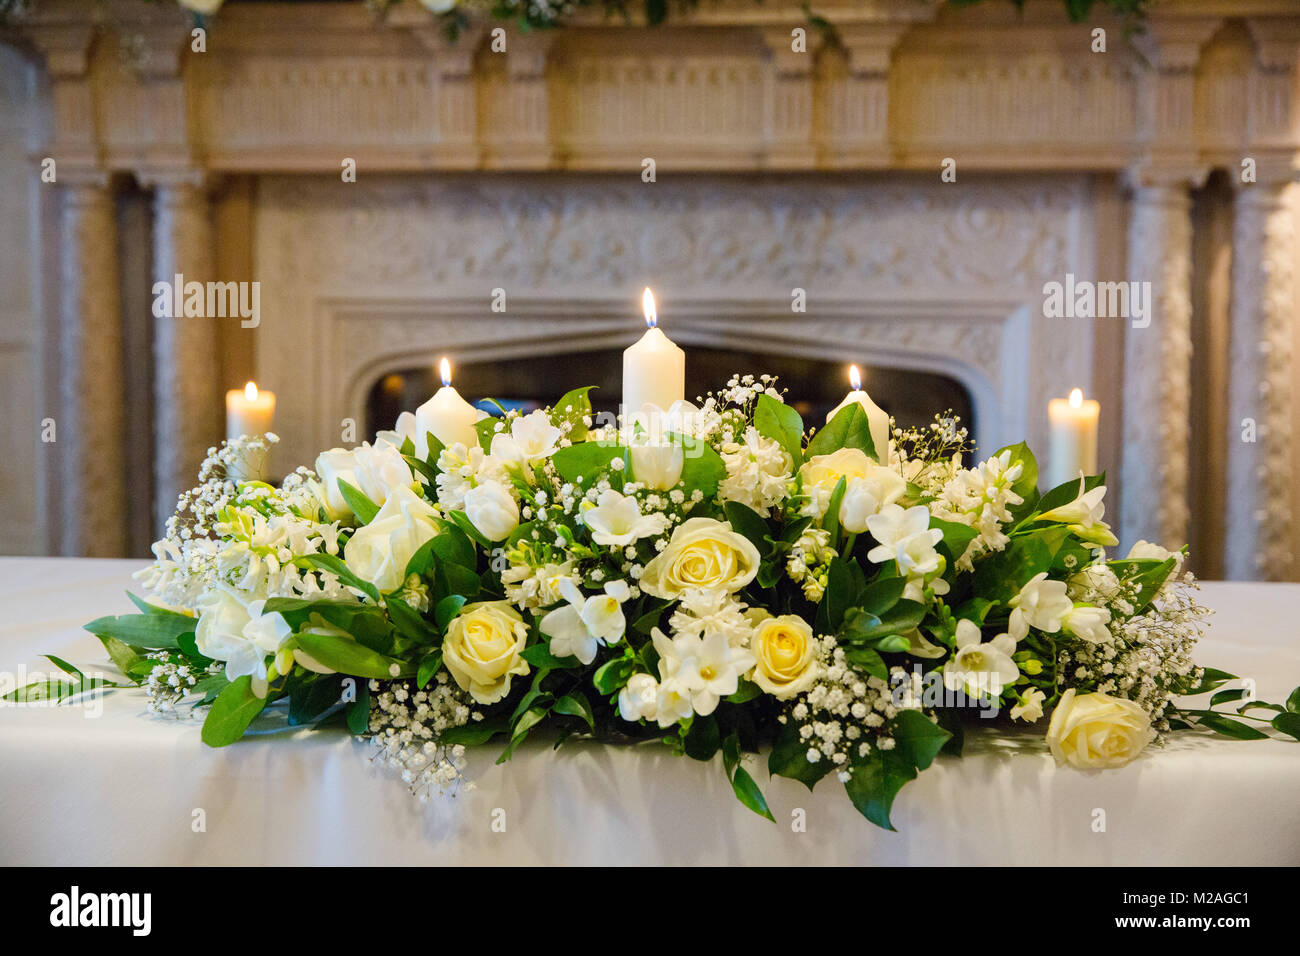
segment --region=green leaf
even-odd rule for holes
[[[891,724],[897,750],[920,771],[927,768],[952,736],[950,732],[936,724],[918,710],[904,710],[897,714]]]
[[[1153,559],[1124,559],[1109,561],[1108,565],[1122,581],[1138,583],[1138,591],[1133,599],[1134,615],[1140,614],[1148,608],[1161,587],[1173,571],[1178,561],[1172,556],[1164,561]]]
[[[466,746],[478,746],[488,742],[496,734],[508,732],[509,726],[504,716],[471,723],[460,727],[448,728],[438,735],[438,742],[447,746],[461,745]]]
[[[497,434],[497,425],[502,422],[502,418],[496,415],[490,414],[485,418],[481,419],[474,423],[474,427],[480,447],[486,452],[490,452],[493,437]]]
[[[955,563],[965,552],[969,543],[978,536],[978,530],[966,525],[937,518],[932,516],[930,522],[930,527],[940,529],[944,534],[938,546],[944,550],[950,568],[954,567]]]
[[[442,599],[434,608],[434,620],[437,627],[444,630],[449,624],[460,612],[466,602],[465,596],[458,594],[452,594]]]
[[[414,574],[422,578],[429,576],[434,566],[434,542],[438,536],[435,536],[420,546],[412,555],[408,561],[403,574],[403,581]]]
[[[550,412],[550,418],[553,425],[562,428],[567,424],[571,426],[567,432],[567,436],[574,444],[587,440],[588,430],[583,420],[592,415],[592,410],[589,395],[594,386],[585,386],[568,392],[553,405]]]
[[[593,711],[585,695],[578,691],[574,691],[560,698],[553,707],[555,713],[578,717],[584,720],[590,728],[594,729],[595,724]]]
[[[841,476],[837,482],[828,501],[827,509],[822,519],[822,527],[829,535],[829,540],[834,548],[839,546],[839,512],[847,485],[846,477]]]
[[[726,466],[717,452],[705,441],[673,434],[670,438],[683,444],[684,463],[679,483],[689,498],[692,492],[698,489],[709,499],[714,496],[720,483],[726,476]]]
[[[342,478],[336,479],[338,488],[349,507],[362,526],[370,523],[378,512],[381,509],[362,492]]]
[[[354,640],[333,635],[326,635],[303,632],[294,636],[297,644],[313,658],[325,666],[342,674],[381,680],[415,676],[415,667],[409,662],[401,661],[380,653]]]
[[[1286,710],[1293,713],[1300,713],[1300,687],[1296,687],[1289,695],[1285,704]]]
[[[1245,695],[1246,691],[1244,688],[1217,691],[1211,698],[1208,706],[1212,708],[1221,703],[1232,701],[1239,700]]]
[[[294,563],[300,567],[311,568],[328,571],[332,573],[346,586],[354,588],[369,596],[374,601],[378,604],[379,598],[378,591],[372,583],[363,580],[350,570],[338,556],[326,554],[309,554],[295,559]]]
[[[853,762],[851,777],[845,785],[846,792],[859,812],[871,822],[887,830],[894,830],[890,817],[893,801],[903,786],[917,776],[916,769],[905,756],[895,750],[883,751],[873,748],[866,757]]]
[[[536,667],[546,668],[547,670],[568,669],[581,665],[575,656],[560,657],[552,653],[547,643],[539,643],[528,647],[520,654],[521,658]]]
[[[858,596],[854,586],[854,578],[849,569],[848,564],[843,558],[836,556],[831,562],[828,568],[827,586],[822,601],[826,613],[827,627],[832,631],[838,630],[848,609],[856,604]]]
[[[395,594],[391,594],[386,597],[385,602],[391,621],[400,633],[417,644],[425,645],[438,641],[439,635],[427,620],[416,610]]]
[[[1079,496],[1080,482],[1079,478],[1074,478],[1051,489],[1042,496],[1036,507],[1036,513],[1045,513],[1072,502]],[[1085,476],[1083,483],[1083,491],[1088,491],[1104,483],[1104,475]]]
[[[53,700],[60,700],[78,693],[83,689],[81,683],[51,678],[46,680],[33,682],[9,692],[1,697],[0,700],[21,703],[26,703]]]
[[[1234,719],[1218,714],[1203,714],[1198,717],[1198,723],[1210,729],[1220,735],[1242,740],[1267,739],[1267,735],[1251,726]]]
[[[1300,741],[1300,714],[1288,711],[1276,714],[1271,722],[1273,728]]]
[[[495,544],[476,528],[472,522],[463,511],[452,510],[447,513],[456,527],[486,551],[491,551]]]
[[[882,638],[905,633],[918,626],[925,617],[925,606],[917,602],[905,599],[898,601],[880,616],[855,608],[846,612],[844,623],[839,632],[841,641],[857,643],[875,642]]]
[[[901,576],[887,578],[879,578],[867,586],[860,595],[857,606],[877,617],[894,607],[901,598],[906,586],[906,579]]]
[[[754,409],[754,425],[759,434],[778,443],[791,457],[794,470],[798,469],[802,461],[803,422],[798,412],[792,407],[764,393],[759,395]]]
[[[755,511],[742,503],[734,501],[726,501],[723,506],[724,514],[732,529],[752,542],[763,557],[769,555],[773,548],[770,538],[771,532],[767,521]]]
[[[771,821],[775,821],[759,788],[748,772],[740,764],[739,739],[737,733],[732,733],[723,744],[724,769],[735,794],[739,801],[750,810]]]
[[[173,650],[180,649],[177,642],[180,635],[194,632],[198,619],[184,615],[169,613],[161,614],[143,613],[101,617],[85,625],[84,629],[101,639],[114,638],[126,644],[138,647]]]
[[[347,724],[351,734],[360,735],[367,733],[369,729],[369,716],[371,699],[368,681],[356,681],[357,693],[356,700],[347,705]]]
[[[527,737],[529,731],[546,717],[549,712],[548,706],[537,706],[530,709],[515,721],[510,742],[496,761],[498,765],[504,763],[510,759],[518,745]]]
[[[721,736],[716,717],[712,714],[705,716],[696,715],[693,719],[690,727],[683,740],[685,754],[698,761],[709,761],[716,755],[721,747]]]
[[[616,693],[625,685],[636,669],[636,663],[634,659],[625,657],[612,659],[597,669],[592,679],[594,687],[602,694],[607,696]]]
[[[805,452],[805,459],[832,453],[842,448],[858,448],[875,460],[877,456],[870,431],[869,420],[863,408],[855,402],[838,411],[833,419],[814,435]]]
[[[782,726],[769,757],[768,766],[770,774],[796,780],[812,791],[816,783],[834,769],[831,761],[823,758],[814,763],[808,762],[809,743],[800,739],[796,722],[788,719]]]
[[[146,601],[140,597],[128,591],[127,596],[141,613],[165,617],[173,617],[184,618],[192,621],[195,619],[188,615],[175,611],[156,606]]]
[[[440,650],[429,652],[419,663],[416,676],[418,689],[424,689],[442,667],[443,661],[443,656]]]
[[[218,696],[212,705],[203,724],[201,735],[203,742],[212,747],[222,747],[230,744],[242,737],[251,722],[264,708],[267,702],[265,698],[258,697],[251,689],[251,676],[243,676],[230,683]]]
[[[1213,668],[1203,668],[1199,682],[1180,690],[1179,693],[1184,696],[1194,696],[1214,690],[1230,680],[1238,679],[1236,675]]]
[[[340,703],[343,677],[339,675],[327,675],[312,674],[293,678],[289,683],[289,709],[288,718],[290,726],[298,726],[314,723],[321,719],[331,708]]]
[[[559,449],[552,458],[556,471],[565,481],[586,487],[611,470],[610,464],[614,458],[621,457],[626,463],[629,459],[626,450],[619,445],[588,441],[573,444]]]
[[[851,647],[845,651],[845,659],[856,668],[882,680],[888,680],[888,667],[878,652],[872,648],[862,647]]]
[[[668,605],[651,600],[655,605],[635,620],[632,625],[632,630],[643,635],[649,635],[652,631],[658,625],[667,606]]]
[[[139,666],[141,662],[149,663],[152,670],[152,662],[148,662],[144,657],[122,641],[110,636],[101,636],[99,638],[110,658],[122,673],[130,677],[132,668]]]
[[[440,522],[441,533],[436,536],[429,543],[433,553],[441,563],[455,565],[473,570],[477,568],[477,552],[470,536],[454,523]]]
[[[762,692],[761,688],[756,684],[751,681],[741,678],[739,682],[737,691],[729,695],[724,698],[728,703],[739,704],[745,703],[760,696]]]

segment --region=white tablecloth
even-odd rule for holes
[[[1300,743],[1229,741],[1185,734],[1121,770],[1092,774],[1056,768],[1037,737],[1015,737],[1007,747],[969,741],[966,758],[940,760],[900,793],[893,817],[898,833],[883,832],[860,818],[835,780],[824,780],[813,794],[750,763],[777,819],[774,826],[736,803],[719,767],[672,756],[656,746],[629,749],[582,743],[555,752],[543,745],[526,746],[508,765],[494,766],[496,747],[477,752],[470,769],[478,788],[421,806],[391,772],[368,761],[369,748],[339,732],[291,731],[252,738],[218,751],[201,745],[198,722],[151,718],[138,690],[111,692],[97,718],[83,708],[0,707],[0,864],[398,864],[555,863],[1300,864]],[[136,562],[57,559],[0,559],[0,669],[48,669],[39,655],[50,652],[86,668],[103,668],[101,646],[79,626],[98,615],[131,611],[124,594]],[[1260,698],[1278,701],[1300,681],[1300,585],[1205,584],[1202,600],[1218,611],[1199,661],[1256,679]],[[194,832],[197,809],[204,810],[205,831]],[[791,826],[801,816],[806,833]]]

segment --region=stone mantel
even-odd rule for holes
[[[344,157],[356,159],[360,172],[495,169],[625,170],[639,174],[643,158],[653,157],[661,174],[690,170],[932,169],[951,156],[962,170],[1123,169],[1150,148],[1142,111],[1156,109],[1163,137],[1189,166],[1236,166],[1257,120],[1245,91],[1255,72],[1276,73],[1279,55],[1294,62],[1294,45],[1272,41],[1296,7],[1283,0],[1178,0],[1157,4],[1142,42],[1126,41],[1122,20],[1069,23],[1058,0],[1031,0],[1022,16],[1002,2],[959,10],[928,0],[831,0],[815,7],[837,27],[834,40],[821,35],[790,0],[704,2],[697,11],[652,29],[589,17],[544,37],[508,33],[506,53],[492,53],[486,22],[449,44],[434,18],[413,2],[400,4],[378,23],[361,3],[228,4],[209,24],[205,53],[190,50],[191,19],[174,5],[112,0],[90,12],[76,0],[45,0],[14,36],[43,58],[58,87],[54,132],[80,125],[82,140],[66,138],[109,170],[133,172],[147,165],[199,165],[213,172],[337,172]],[[1254,57],[1198,62],[1200,47],[1239,19],[1258,50]],[[1182,70],[1192,96],[1172,115],[1148,79]],[[808,53],[789,50],[790,30],[806,28]],[[1090,51],[1095,26],[1107,29],[1107,53]],[[1211,108],[1238,101],[1242,109]]]

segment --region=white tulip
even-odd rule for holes
[[[344,560],[348,568],[359,577],[371,583],[381,592],[386,593],[397,589],[404,584],[406,567],[414,553],[437,533],[435,521],[436,513],[430,504],[409,488],[397,488],[370,523],[354,532],[344,548]]]
[[[464,499],[465,514],[476,529],[487,539],[494,542],[505,540],[519,526],[520,512],[518,503],[504,485],[495,481],[485,481],[465,492]]]
[[[663,491],[671,490],[679,483],[685,462],[684,448],[680,442],[669,442],[651,443],[641,441],[630,444],[629,450],[634,478],[648,488]]]

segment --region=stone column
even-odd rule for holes
[[[772,75],[769,90],[766,120],[766,166],[777,169],[806,169],[815,166],[817,150],[814,140],[814,41],[817,35],[805,27],[804,47],[795,50],[791,27],[772,27],[763,29],[764,43],[770,52],[772,61]]]
[[[1135,173],[1128,239],[1130,282],[1149,283],[1149,325],[1136,328],[1131,320],[1125,333],[1124,450],[1121,480],[1122,498],[1121,539],[1126,547],[1141,537],[1175,549],[1187,541],[1190,431],[1189,405],[1192,339],[1190,181],[1178,175],[1153,176],[1148,172]]]
[[[219,376],[217,323],[221,321],[239,322],[238,316],[222,320],[207,313],[206,301],[202,315],[158,316],[154,309],[155,495],[156,520],[160,528],[173,511],[179,493],[195,486],[198,468],[209,447],[218,444],[224,436]],[[205,283],[221,280],[214,273],[209,201],[201,178],[195,174],[154,179],[154,280],[173,286],[181,274],[184,283]]]
[[[1229,428],[1227,458],[1225,573],[1231,579],[1289,580],[1295,544],[1292,509],[1291,406],[1294,371],[1292,351],[1295,292],[1296,232],[1286,182],[1259,182],[1240,186],[1234,208],[1230,343]]]
[[[61,188],[59,287],[59,371],[60,409],[57,427],[61,484],[61,554],[115,558],[126,556],[126,508],[124,380],[115,207],[106,175],[90,175],[79,180],[67,180]]]

